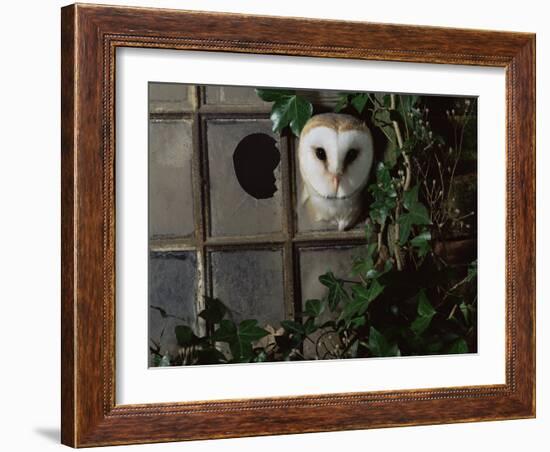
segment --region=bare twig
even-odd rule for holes
[[[403,140],[398,122],[393,120],[392,123],[396,137],[399,149],[401,150],[404,159],[405,167],[405,180],[403,188],[404,191],[408,191],[411,181],[411,168],[410,159],[407,153],[403,152]],[[396,110],[396,94],[390,94],[390,110]]]
[[[403,140],[398,122],[393,119],[392,123],[396,137],[399,149],[400,149],[404,159],[405,171],[405,180],[403,184],[403,192],[408,191],[411,181],[411,166],[409,156],[403,150]],[[395,211],[395,221],[393,239],[395,260],[396,258],[396,265],[399,272],[404,268],[400,251],[399,241],[400,227],[398,222],[401,211],[401,206],[398,199]],[[396,94],[390,94],[390,110],[396,110]]]

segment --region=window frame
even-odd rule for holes
[[[254,89],[256,87],[227,85],[199,85],[183,83],[172,83],[187,87],[191,91],[192,107],[176,112],[151,112],[152,103],[149,92],[149,121],[176,120],[188,120],[192,122],[192,177],[194,232],[189,238],[149,238],[149,252],[168,251],[195,251],[197,258],[197,274],[195,308],[197,313],[205,308],[205,297],[214,297],[211,252],[279,249],[282,253],[283,309],[285,313],[284,320],[300,321],[303,310],[300,257],[301,250],[315,248],[331,249],[350,245],[360,246],[367,242],[362,228],[345,231],[330,230],[298,231],[298,202],[296,158],[297,140],[287,128],[277,135],[280,154],[280,178],[278,188],[281,192],[282,214],[280,232],[260,234],[216,236],[212,234],[212,209],[210,197],[209,155],[207,129],[209,122],[219,120],[270,120],[271,105],[241,104],[206,103],[206,87],[220,88],[233,87]],[[197,316],[195,327],[199,333],[205,334],[207,326],[204,320]],[[329,90],[307,90],[316,93],[329,93]],[[153,84],[162,82],[149,82],[149,91]]]

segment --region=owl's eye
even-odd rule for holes
[[[320,147],[317,147],[315,150],[315,154],[318,159],[325,162],[327,157],[324,148]]]
[[[358,157],[359,151],[359,150],[355,148],[351,148],[347,153],[344,162],[346,166],[350,164]]]

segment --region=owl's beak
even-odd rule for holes
[[[337,193],[339,186],[341,178],[341,175],[339,174],[335,174],[337,175],[332,175],[331,179],[331,183],[333,187],[335,195]]]

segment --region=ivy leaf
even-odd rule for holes
[[[239,325],[238,329],[238,333],[240,340],[248,342],[254,342],[268,335],[270,333],[257,325],[258,321],[256,320],[243,320]]]
[[[403,198],[403,205],[409,212],[401,215],[400,219],[406,227],[412,225],[427,225],[431,224],[431,221],[429,213],[427,209],[418,199],[419,186],[416,185],[404,193]],[[401,218],[405,218],[402,221]]]
[[[233,356],[233,360],[239,362],[248,362],[253,356],[252,342],[256,342],[270,333],[257,325],[257,320],[244,320],[237,326],[234,322],[227,320],[222,320],[218,329],[214,332],[213,337],[215,341],[228,343]]]
[[[370,351],[373,356],[378,357],[401,356],[400,351],[398,345],[395,343],[391,343],[377,330],[371,326],[369,332],[368,347]]]
[[[348,105],[348,98],[349,94],[347,93],[342,93],[334,109],[335,112],[339,112],[343,109]]]
[[[409,214],[412,218],[413,224],[420,225],[427,225],[431,224],[431,220],[427,209],[422,203],[418,202],[412,206],[409,210]]]
[[[381,189],[389,195],[396,198],[396,192],[392,182],[391,176],[388,168],[383,162],[379,162],[377,167],[376,174],[377,181]]]
[[[267,354],[264,350],[260,350],[252,360],[252,362],[266,362],[267,360]]]
[[[360,275],[367,276],[374,268],[374,261],[372,257],[368,255],[368,248],[367,250],[367,255],[358,257],[354,259],[352,270],[352,275],[355,276]]]
[[[204,349],[197,351],[197,360],[195,364],[216,364],[223,363],[227,362],[227,358],[222,352],[217,349],[213,347],[211,347]]]
[[[369,221],[368,220],[365,224],[364,230],[365,232],[365,237],[368,242],[374,234],[374,228],[371,222]]]
[[[398,221],[400,225],[399,241],[401,245],[404,245],[408,239],[413,225],[427,225],[431,224],[431,219],[430,219],[428,211],[424,205],[418,202],[418,203],[412,205],[408,213],[404,213],[400,215]]]
[[[399,217],[398,222],[400,226],[399,233],[399,241],[400,245],[404,245],[408,239],[410,235],[413,224],[413,218],[409,214],[405,213]]]
[[[205,301],[206,301],[206,308],[199,313],[199,318],[200,317],[213,324],[219,324],[227,312],[227,308],[219,299],[207,297]]]
[[[431,240],[431,233],[428,231],[424,231],[410,241],[413,246],[419,246],[428,241]]]
[[[469,351],[468,346],[465,340],[461,338],[456,340],[451,344],[447,350],[447,353],[454,354],[461,354],[468,353]]]
[[[373,221],[381,225],[383,225],[390,213],[396,206],[397,193],[388,168],[383,162],[379,162],[376,171],[376,176],[377,182],[369,187],[374,199],[370,206],[370,216]]]
[[[459,306],[459,307],[466,322],[468,325],[470,322],[470,307],[463,301]]]
[[[403,194],[403,204],[406,209],[409,210],[417,203],[418,203],[418,197],[419,187],[420,186],[416,185],[410,189]]]
[[[421,290],[418,295],[418,304],[417,311],[418,317],[411,323],[411,330],[418,336],[422,334],[429,326],[433,317],[437,313],[433,307],[430,303],[428,299],[424,290]]]
[[[235,337],[237,332],[237,327],[234,322],[230,320],[225,319],[220,322],[219,328],[214,331],[213,336],[214,341],[219,342],[228,342],[232,341]]]
[[[255,89],[256,94],[265,102],[274,102],[278,100],[283,97],[287,97],[291,96],[295,93],[289,90],[267,89]]]
[[[384,288],[377,280],[372,280],[367,289],[363,285],[357,284],[352,287],[352,291],[356,297],[364,300],[370,303],[372,301],[375,299],[383,292]]]
[[[304,331],[305,335],[309,335],[313,333],[318,329],[316,325],[315,324],[314,318],[311,317],[305,322],[304,327]]]
[[[466,282],[470,282],[471,281],[477,276],[477,260],[475,260],[469,265],[468,270],[467,276],[466,278]]]
[[[168,355],[161,356],[155,355],[153,359],[153,367],[167,367],[171,365],[170,363],[170,359]]]
[[[355,284],[352,288],[353,297],[351,301],[346,304],[340,316],[339,320],[345,320],[348,325],[355,317],[364,315],[373,300],[375,299],[383,292],[384,288],[377,280],[372,280],[371,284],[367,288],[360,284]]]
[[[304,326],[300,323],[294,321],[288,320],[284,320],[286,321],[281,321],[281,325],[285,330],[286,331],[293,334],[297,334],[301,335],[305,333]]]
[[[429,326],[431,322],[431,317],[427,317],[419,316],[412,322],[411,326],[411,330],[417,335],[420,336]]]
[[[390,213],[395,207],[395,203],[388,200],[384,200],[382,201],[376,201],[371,204],[370,209],[370,216],[372,220],[378,224],[383,225],[390,214]]]
[[[196,343],[198,339],[195,335],[190,327],[186,325],[178,325],[174,329],[178,345],[181,347],[188,347]]]
[[[359,328],[365,325],[366,323],[366,318],[365,316],[361,316],[355,318],[350,321],[350,325],[355,328]]]
[[[371,259],[377,249],[378,246],[377,243],[371,243],[367,245],[367,250],[366,255]]]
[[[431,233],[428,231],[423,231],[418,235],[412,239],[411,239],[410,243],[413,247],[417,248],[417,250],[419,257],[423,257],[429,252],[430,248],[429,242],[431,239]]]
[[[273,132],[280,132],[284,127],[289,126],[295,136],[299,136],[302,129],[306,122],[311,118],[313,111],[313,107],[311,103],[300,96],[294,95],[290,96],[285,96],[278,98],[272,106],[271,119],[273,123]]]
[[[273,105],[270,118],[272,122],[272,128],[273,132],[279,132],[291,122],[288,116],[289,111],[288,102],[289,98],[283,97],[284,98],[277,99]]]
[[[401,95],[399,97],[402,107],[405,111],[409,111],[410,110],[415,106],[419,99],[419,95]]]
[[[329,289],[328,299],[329,309],[334,310],[341,300],[349,297],[344,289],[341,281],[335,278],[334,274],[331,271],[325,274],[320,276],[319,279],[320,282]]]
[[[425,349],[428,354],[442,354],[440,353],[443,348],[444,344],[442,341],[436,339],[432,342],[428,343],[425,345]]]
[[[418,296],[419,304],[418,303],[417,313],[422,316],[432,316],[436,314],[436,312],[432,305],[430,303],[424,290],[423,289],[419,292]]]
[[[354,94],[352,98],[351,99],[351,104],[356,110],[360,115],[363,111],[369,99],[369,95],[366,93],[357,93],[359,94]]]
[[[317,317],[322,314],[325,308],[325,304],[320,300],[316,299],[306,300],[305,310],[304,313],[309,316],[312,317]]]

